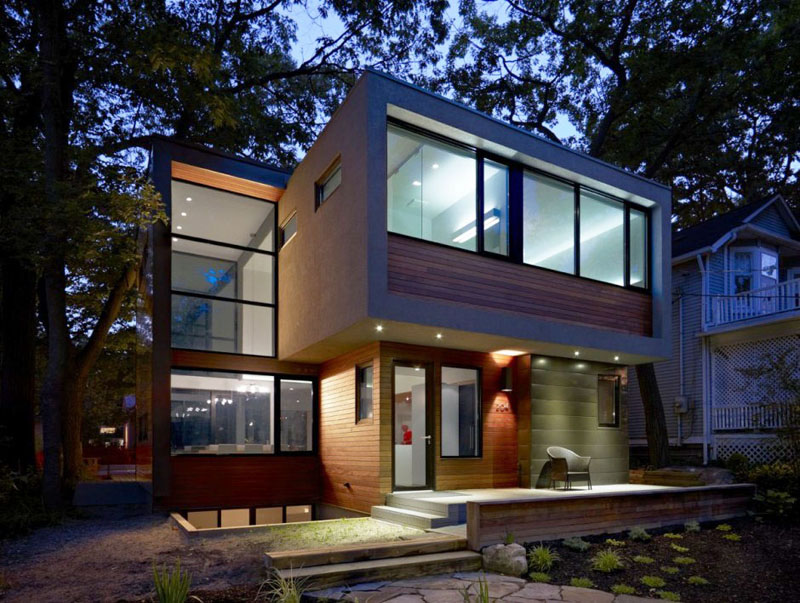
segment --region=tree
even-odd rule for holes
[[[296,62],[288,52],[297,30],[290,11],[304,7],[303,2],[205,0],[192,3],[59,1],[47,0],[39,3],[15,2],[5,5],[2,29],[9,39],[9,55],[0,64],[4,128],[19,132],[17,141],[32,160],[19,166],[26,192],[3,197],[3,231],[9,240],[33,242],[33,250],[18,244],[12,258],[24,258],[34,283],[38,278],[41,323],[48,352],[40,399],[45,451],[44,493],[49,506],[60,502],[62,472],[68,486],[79,478],[82,462],[80,429],[87,381],[110,333],[121,327],[121,312],[138,273],[142,237],[148,224],[164,218],[154,191],[145,180],[147,155],[139,150],[153,133],[165,134],[288,165],[310,141],[364,63],[404,72],[419,62],[433,60],[447,30],[442,15],[447,3],[443,0],[360,3],[321,2],[319,15],[336,14],[343,28],[338,36],[321,36],[309,58]],[[6,350],[11,339],[32,336],[30,328],[3,339]],[[28,379],[33,367],[25,365],[22,378]],[[3,304],[11,306],[14,296],[3,295]],[[30,112],[30,124],[15,113]],[[30,199],[38,201],[29,215]]]
[[[800,169],[800,47],[793,42],[800,33],[800,5],[796,2],[741,0],[614,0],[608,1],[506,0],[505,12],[485,10],[488,3],[462,0],[460,12],[465,20],[450,49],[445,79],[456,97],[556,142],[564,142],[595,156],[672,185],[676,226],[687,226],[731,208],[736,202],[779,191],[794,207],[800,207],[798,176]],[[657,467],[667,464],[669,451],[664,413],[653,364],[636,367],[637,378],[644,403],[651,463]],[[559,119],[566,119],[578,133],[562,141],[553,128]]]

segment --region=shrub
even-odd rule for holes
[[[709,584],[708,580],[700,576],[690,576],[687,581],[689,584],[697,586],[704,586]]]
[[[651,588],[660,588],[666,585],[666,581],[662,578],[658,576],[643,576],[640,581],[645,585]]]
[[[610,549],[605,549],[596,553],[591,560],[591,566],[593,570],[608,573],[622,569],[624,566],[620,557],[616,552]]]
[[[622,547],[626,545],[627,544],[623,541],[610,538],[605,540],[605,544],[616,547]]]
[[[764,494],[757,494],[754,498],[758,509],[758,513],[772,519],[782,519],[790,517],[794,514],[797,499],[789,494],[788,492],[770,489]]]
[[[528,558],[529,566],[535,571],[542,572],[546,572],[550,570],[556,562],[560,560],[560,556],[548,546],[542,545],[540,544],[529,551]]]
[[[263,582],[259,588],[256,598],[258,600],[262,598],[277,603],[300,603],[304,594],[304,581],[290,577],[283,577],[278,572],[273,572],[269,579]]]
[[[796,498],[800,497],[800,468],[796,468],[792,464],[784,462],[775,462],[771,464],[765,464],[751,467],[743,481],[755,484],[759,493],[767,492],[768,490],[783,491]]]
[[[725,532],[729,532],[733,529],[732,528],[729,524],[718,524],[715,529],[719,531]]]
[[[570,583],[571,586],[581,588],[592,588],[596,585],[589,578],[583,577],[578,578],[571,578]]]
[[[635,526],[628,531],[628,536],[631,540],[638,541],[648,541],[651,539],[651,535],[641,526]]]
[[[684,537],[680,534],[674,533],[669,532],[664,534],[663,533],[664,538],[673,539],[681,539]]]
[[[723,535],[723,538],[730,541],[737,542],[741,540],[741,536],[737,534],[733,533],[727,533]]]
[[[541,572],[531,572],[529,575],[530,580],[534,582],[548,583],[551,581],[551,577],[547,573]]]
[[[684,556],[679,556],[672,559],[673,563],[680,565],[688,565],[693,564],[697,561],[693,558]]]
[[[615,594],[619,595],[622,594],[632,595],[636,593],[635,588],[625,584],[616,584],[611,587],[611,591]]]
[[[160,603],[183,603],[186,601],[191,584],[191,576],[189,572],[182,572],[180,566],[180,559],[176,563],[174,571],[169,570],[164,565],[160,572],[153,561],[153,578],[157,601]]]
[[[10,470],[6,466],[0,465],[0,526],[0,540],[23,535],[35,528],[58,523],[62,518],[60,514],[48,511],[44,508],[41,490],[41,475],[35,472],[21,473]]]
[[[511,531],[506,531],[504,539],[504,544],[507,545],[513,544],[515,541],[514,533]]]
[[[687,532],[700,532],[701,528],[699,522],[695,520],[689,520],[684,525],[684,530]]]
[[[687,547],[681,546],[675,543],[670,543],[671,548],[677,552],[682,553],[690,552],[688,551],[691,550]]]
[[[672,575],[675,574],[679,572],[679,568],[674,566],[662,566],[661,565],[660,570],[664,573]]]
[[[654,563],[655,560],[652,558],[647,556],[637,555],[632,558],[634,562],[639,563],[646,564],[650,564]]]
[[[662,599],[670,601],[674,601],[678,602],[681,600],[679,594],[671,591],[660,590],[655,593]]]
[[[572,537],[563,540],[562,545],[572,550],[580,552],[584,552],[588,550],[591,546],[591,544],[579,537]]]
[[[750,468],[750,461],[746,456],[740,453],[732,453],[725,462],[726,468],[730,470],[735,475],[737,479],[741,480],[745,479]]]

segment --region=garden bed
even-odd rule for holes
[[[659,591],[675,592],[683,602],[726,601],[758,602],[795,600],[797,591],[796,572],[800,564],[800,527],[758,523],[750,518],[727,521],[731,531],[717,530],[719,523],[703,524],[700,532],[688,532],[681,528],[650,530],[651,539],[647,541],[632,540],[627,533],[583,538],[592,545],[584,553],[572,550],[559,541],[547,543],[561,558],[547,572],[553,584],[569,584],[573,578],[587,578],[599,589],[611,592],[614,585],[631,586],[639,596],[659,597]],[[607,573],[591,569],[592,558],[600,550],[613,550],[623,562],[623,569]],[[641,580],[648,576],[663,580],[663,586],[647,586]],[[525,547],[529,549],[540,543],[528,543]],[[673,534],[679,537],[671,537],[664,534]],[[690,583],[704,581],[708,584]]]

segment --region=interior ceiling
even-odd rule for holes
[[[268,218],[271,226],[276,205],[272,202],[262,201],[210,188],[173,180],[171,192],[172,201],[171,216],[171,229],[173,233],[187,235],[244,246],[254,246],[252,241]],[[269,248],[272,242],[270,236]]]

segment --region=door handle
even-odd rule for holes
[[[427,435],[422,438],[425,440],[426,440],[427,445],[431,446],[431,441],[432,437],[431,435]]]

